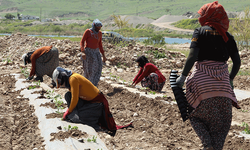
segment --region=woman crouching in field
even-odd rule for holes
[[[160,92],[165,84],[165,81],[166,79],[155,65],[151,63],[150,64],[148,60],[145,56],[141,56],[135,61],[137,62],[140,69],[138,73],[134,79],[132,85],[133,86],[134,86],[140,82],[141,82],[142,87],[147,87],[151,89],[152,90]]]

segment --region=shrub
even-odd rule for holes
[[[250,46],[250,41],[249,43],[250,35],[250,12],[249,8],[247,8],[243,11],[245,12],[245,16],[243,17],[238,16],[237,18],[231,20],[230,22],[230,26],[229,31],[234,37],[237,43],[238,47],[240,50],[245,48],[249,48]]]

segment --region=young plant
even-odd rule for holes
[[[87,141],[90,142],[92,141],[96,143],[97,136],[93,136],[92,139],[88,138]]]
[[[11,63],[13,61],[8,57],[7,56],[6,61],[4,58],[3,62],[7,61],[7,63]]]
[[[240,109],[242,112],[248,112],[248,110]]]
[[[150,95],[151,94],[155,95],[157,93],[154,91],[150,91]]]
[[[119,75],[116,79],[116,80],[118,83],[120,79]]]
[[[29,72],[28,74],[27,68],[24,68],[20,67],[21,71],[21,72],[25,77],[25,78],[29,77]]]
[[[37,86],[40,86],[41,82],[40,84],[40,80],[37,82],[35,82]]]
[[[48,90],[47,90],[48,96],[47,94],[47,98],[52,99],[55,104],[55,105],[57,109],[56,113],[62,114],[61,113],[63,112],[59,111],[63,109],[63,107],[61,106],[63,103],[63,101],[59,99],[63,99],[61,97],[61,95],[57,94],[56,96],[53,89],[52,91]]]
[[[34,86],[29,86],[28,90],[29,88],[29,90],[34,89],[36,88],[35,84]]]
[[[71,125],[68,125],[68,127],[64,127],[65,130],[68,131],[73,129],[78,130],[78,127],[76,126],[71,127]]]
[[[245,127],[245,129],[241,132],[245,134],[250,134],[250,132],[249,125],[247,123],[243,122],[241,125],[243,127]]]

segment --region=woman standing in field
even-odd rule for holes
[[[149,87],[151,90],[158,91],[160,92],[165,84],[165,78],[159,70],[154,64],[150,63],[149,63],[148,59],[144,56],[140,56],[136,61],[137,62],[140,69],[138,73],[134,79],[132,85],[133,86],[135,86],[137,83],[141,82],[142,87]]]
[[[88,79],[90,81],[96,86],[97,86],[101,76],[102,68],[102,61],[104,62],[106,61],[106,59],[103,48],[102,43],[102,33],[100,30],[102,26],[102,23],[97,19],[95,19],[92,24],[92,28],[88,29],[85,31],[81,40],[80,44],[82,55],[83,63],[84,77]],[[101,58],[100,52],[102,53],[103,59],[103,61]]]
[[[202,27],[196,28],[193,34],[189,55],[181,75],[176,81],[178,86],[182,87],[187,75],[193,66],[195,65],[192,74],[187,78],[186,85],[186,97],[191,106],[196,109],[189,116],[191,124],[197,134],[201,140],[205,150],[222,150],[225,140],[230,128],[232,119],[232,105],[239,109],[233,89],[233,80],[239,70],[241,63],[236,43],[232,35],[227,32],[229,25],[228,17],[222,5],[220,5],[217,1],[203,5],[198,12],[200,14],[199,21]],[[230,56],[234,64],[229,75],[227,61]]]

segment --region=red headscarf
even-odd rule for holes
[[[228,37],[227,37],[226,33],[229,27],[229,20],[227,14],[222,5],[217,2],[219,1],[214,1],[216,2],[209,3],[202,6],[198,12],[200,14],[199,21],[202,27],[206,25],[214,27],[219,33],[223,38],[226,43],[228,41]]]

